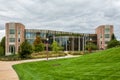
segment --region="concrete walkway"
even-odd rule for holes
[[[19,80],[19,79],[16,73],[12,67],[12,65],[18,64],[26,62],[40,61],[46,60],[46,58],[41,58],[43,59],[32,59],[28,60],[14,61],[0,61],[0,80]],[[58,57],[57,59],[66,58],[79,57],[77,56],[67,55],[69,56],[62,57]],[[52,60],[57,58],[49,58],[49,60]]]

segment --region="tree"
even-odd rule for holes
[[[93,44],[95,43],[90,42],[89,41],[85,47],[91,54],[92,50],[97,50],[97,45]]]
[[[42,41],[40,37],[38,36],[36,36],[36,38],[33,44],[35,45],[39,45],[37,44],[42,43]]]
[[[4,56],[4,49],[1,45],[0,48],[0,56]]]
[[[40,37],[38,36],[37,36],[33,44],[34,44],[34,50],[35,52],[39,52],[44,50],[44,44],[42,42]]]
[[[56,54],[61,48],[56,41],[54,41],[51,46],[52,48],[52,52],[53,50]]]
[[[116,38],[114,34],[112,34],[111,39],[112,40],[116,40]]]
[[[115,47],[120,46],[120,42],[114,39],[114,40],[109,41],[107,47],[107,48],[111,48]]]
[[[40,44],[35,45],[35,50],[34,48],[35,52],[39,52],[44,50],[44,44],[42,43],[38,43]]]
[[[108,43],[107,48],[112,48],[120,45],[120,42],[116,40],[116,38],[114,34],[112,34],[111,39]]]
[[[3,55],[5,55],[5,37],[3,37],[0,43],[0,45],[3,49]]]
[[[28,40],[26,40],[20,45],[20,49],[19,54],[21,58],[29,58],[32,52],[32,45],[31,44],[26,41]]]

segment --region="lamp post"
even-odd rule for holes
[[[47,59],[48,61],[48,43],[49,39],[47,37],[46,42],[46,47]]]
[[[90,38],[89,47],[89,51],[91,54],[91,44],[92,38]]]

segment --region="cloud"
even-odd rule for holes
[[[34,28],[56,30],[69,31],[83,33],[94,33],[95,28],[99,26],[100,25],[106,24],[110,24],[114,25],[115,34],[119,39],[120,32],[119,34],[120,28],[119,30],[120,22],[120,9],[119,11],[120,5],[120,1],[118,0],[91,0],[93,1],[87,0],[63,0],[65,1],[59,0],[19,0],[0,0],[0,19],[1,17],[0,24],[0,29],[5,29],[4,26],[6,22],[19,22],[23,23],[26,27],[27,28]]]
[[[5,35],[5,30],[0,30],[0,42],[1,40]]]

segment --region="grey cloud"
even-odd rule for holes
[[[83,33],[83,32],[88,33],[94,33],[95,28],[100,25],[105,24],[111,24],[115,26],[115,33],[117,37],[120,35],[119,31],[120,21],[120,11],[119,9],[120,5],[120,1],[118,0],[78,0],[38,0],[0,0],[0,19],[1,17],[0,25],[0,29],[4,29],[4,27],[3,27],[6,22],[19,22],[23,23],[26,27],[27,28],[37,28],[42,29],[59,30],[70,31],[74,32],[78,32]]]

